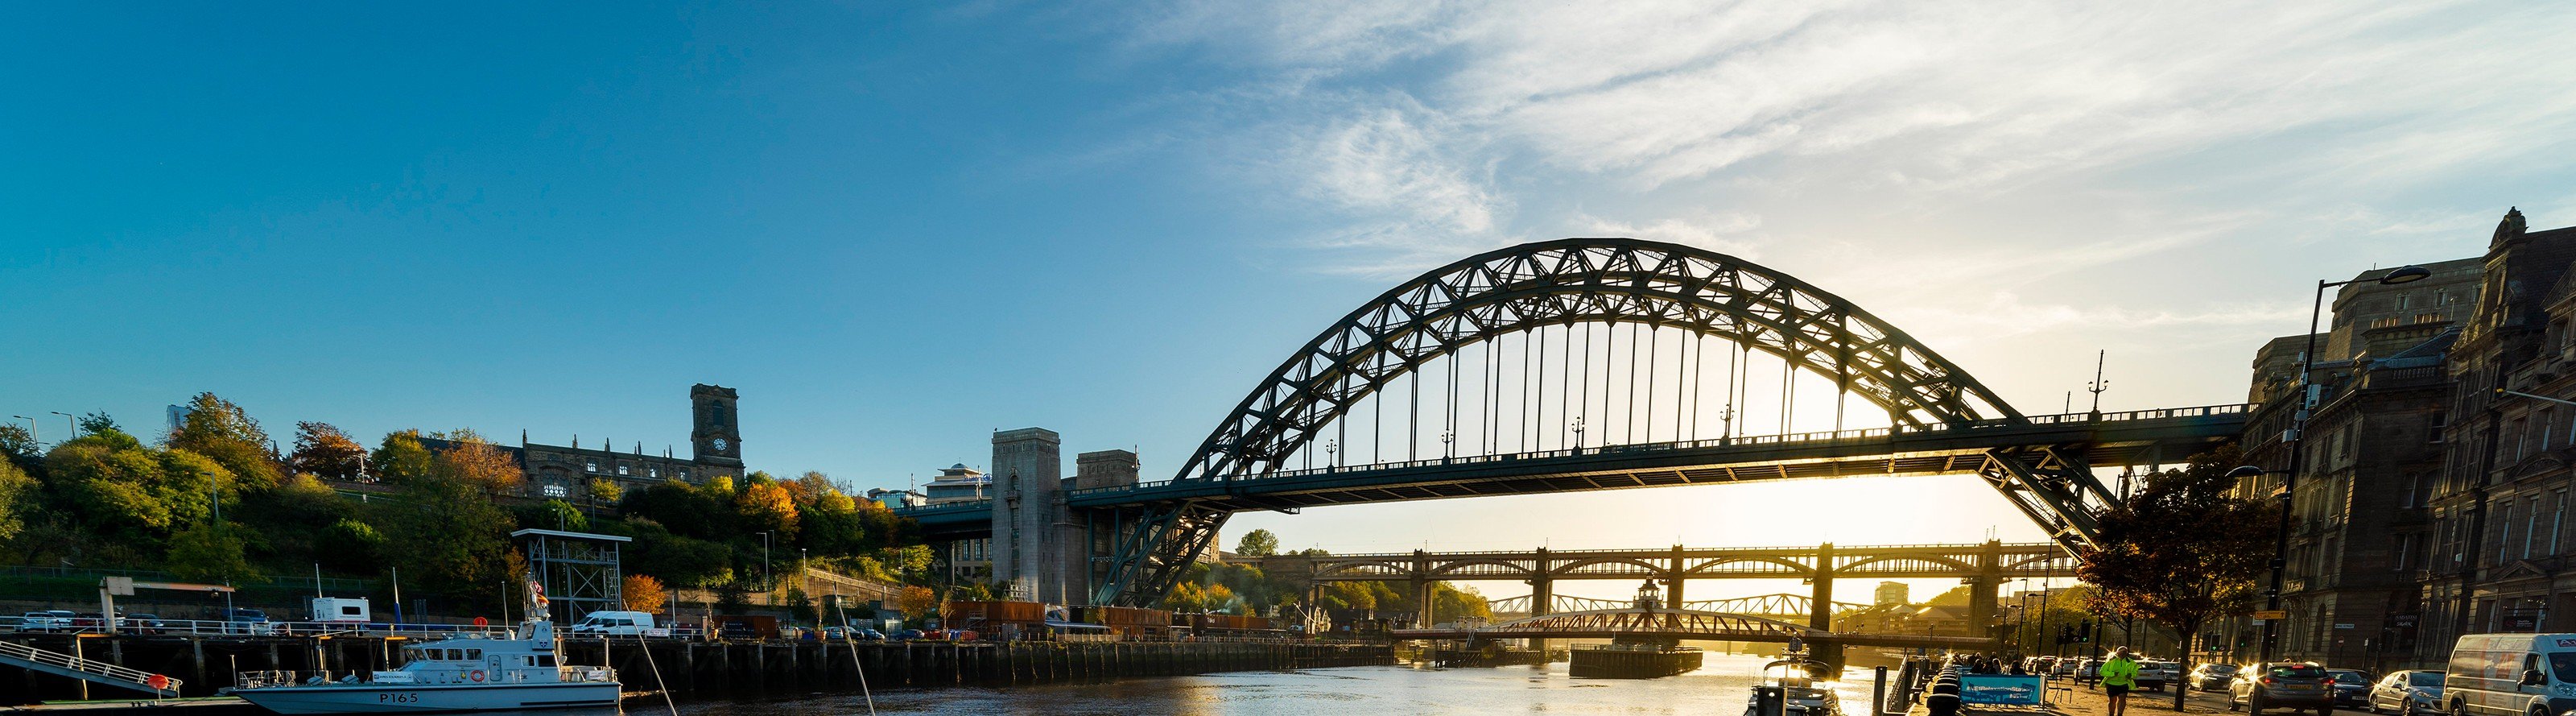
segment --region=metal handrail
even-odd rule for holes
[[[12,642],[0,642],[0,654],[32,662],[134,683],[151,690],[177,693],[183,682],[179,679],[104,662],[92,660]],[[164,686],[154,687],[151,682],[155,676],[163,679]]]

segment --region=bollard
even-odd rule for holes
[[[1878,666],[1874,668],[1874,677],[1872,699],[1872,716],[1880,716],[1887,713],[1887,692],[1889,672],[1886,666]]]
[[[1936,693],[1925,698],[1925,705],[1929,716],[1955,716],[1959,713],[1961,704],[1959,697],[1953,693]]]

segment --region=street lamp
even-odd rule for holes
[[[41,442],[41,438],[38,432],[36,419],[31,417],[20,415],[13,415],[11,418],[27,420],[30,424],[30,439],[36,441]]]
[[[77,437],[79,433],[75,416],[58,411],[49,411],[50,414],[62,416],[66,418],[68,434],[73,437]]]
[[[2321,317],[2323,296],[2325,289],[2368,280],[2381,285],[2398,285],[2429,278],[2433,272],[2421,266],[2408,264],[2374,278],[2331,282],[2317,281],[2311,304],[2312,313],[2300,362],[2296,394],[2297,403],[2292,416],[2293,426],[2285,445],[2289,455],[2281,486],[2280,496],[2282,511],[2277,525],[2275,554],[2271,562],[2270,586],[2266,596],[2266,611],[2277,612],[2282,609],[2282,593],[2285,588],[2286,557],[2291,528],[2291,510],[2296,483],[2305,461],[2302,447],[2307,422],[2319,393],[2312,379],[2317,330]],[[2276,657],[2280,619],[2264,619],[2261,660],[2267,663]],[[2244,466],[2231,471],[2229,476],[2242,478],[2265,474],[2260,467]]]
[[[775,590],[774,575],[771,568],[770,554],[771,546],[771,532],[762,530],[763,546],[764,590],[771,596],[769,600],[774,606],[774,594]]]

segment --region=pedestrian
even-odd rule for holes
[[[2100,682],[2106,698],[2107,707],[2105,716],[2124,716],[2127,694],[2135,685],[2139,667],[2128,646],[2117,647],[2110,658],[2100,666]]]

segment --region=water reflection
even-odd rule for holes
[[[1284,672],[1256,672],[1123,680],[1114,683],[988,688],[909,689],[876,693],[879,714],[1020,714],[1226,716],[1260,714],[1312,714],[1320,716],[1392,716],[1400,714],[1546,713],[1551,714],[1739,714],[1766,658],[1710,654],[1700,671],[1654,680],[1572,679],[1564,665],[1443,670],[1396,667],[1355,667]],[[867,713],[858,694],[771,695],[679,704],[682,716],[817,716]],[[1870,698],[1869,670],[1855,669],[1836,687],[1850,712],[1865,711]],[[629,702],[628,714],[643,716],[664,713],[659,700]]]

